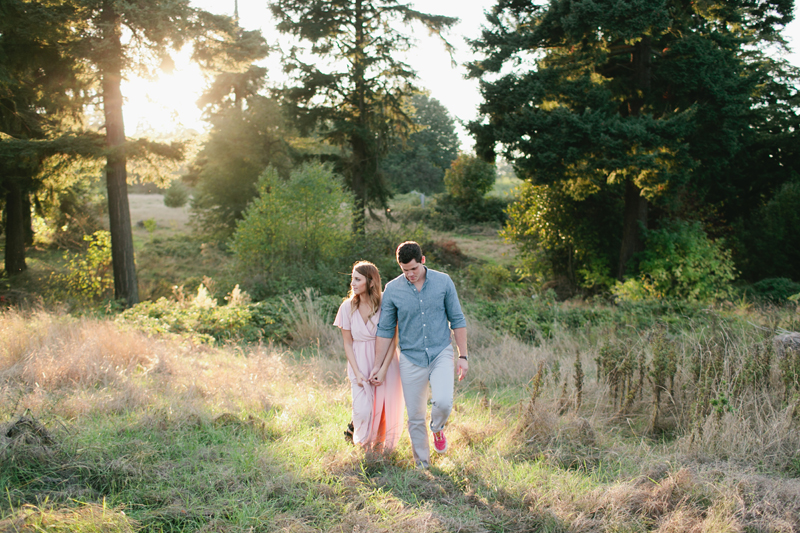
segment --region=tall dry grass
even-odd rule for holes
[[[236,460],[226,464],[225,452],[213,447],[199,448],[196,469],[217,492],[237,488],[235,499],[209,503],[195,520],[212,528],[236,530],[259,514],[242,511],[239,518],[231,517],[230,501],[287,501],[268,521],[272,529],[319,530],[322,516],[353,530],[656,531],[796,531],[800,526],[799,482],[757,472],[756,466],[774,467],[789,455],[797,420],[768,388],[782,382],[773,374],[759,394],[736,396],[730,385],[749,350],[764,340],[732,329],[715,336],[700,332],[673,338],[674,346],[688,360],[698,350],[718,345],[730,361],[722,366],[714,394],[730,394],[732,411],[703,414],[703,431],[690,443],[693,418],[679,414],[692,406],[688,392],[664,399],[664,417],[674,421],[674,432],[686,431],[676,443],[652,441],[644,430],[653,398],[647,391],[622,418],[611,402],[608,382],[598,378],[596,356],[613,333],[602,336],[562,331],[534,346],[494,332],[485,325],[469,321],[471,364],[469,379],[457,385],[457,400],[448,435],[453,450],[436,460],[434,471],[421,473],[410,467],[410,450],[404,439],[396,456],[368,459],[342,443],[341,428],[350,407],[340,335],[310,294],[293,302],[297,353],[271,345],[213,347],[184,340],[152,338],[105,321],[56,314],[7,312],[0,315],[0,418],[9,420],[29,407],[38,416],[53,415],[89,432],[90,420],[109,419],[169,439],[173,430],[185,438],[192,428],[211,427],[253,427],[266,420],[270,437],[252,441],[255,457],[243,475],[235,473]],[[176,458],[152,464],[153,444],[139,440],[120,446],[120,457],[109,457],[109,474],[134,485],[138,475],[177,476],[156,502],[147,483],[135,497],[156,503],[148,520],[182,519],[196,485],[181,486],[189,472]],[[651,355],[648,332],[618,340]],[[576,360],[584,371],[580,406],[575,380]],[[753,465],[759,446],[767,460],[761,465]],[[62,510],[51,514],[66,524],[71,520]],[[689,382],[693,375],[687,371],[676,383]]]
[[[141,409],[158,409],[175,413],[206,411],[210,402],[219,410],[239,411],[244,408],[270,409],[269,384],[284,382],[292,373],[284,362],[285,352],[262,346],[253,346],[246,351],[239,349],[240,357],[214,356],[218,349],[187,341],[163,340],[125,329],[110,321],[50,314],[42,312],[27,313],[5,312],[0,315],[0,414],[9,417],[28,409],[40,414],[45,413],[64,418]]]

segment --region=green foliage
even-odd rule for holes
[[[298,44],[284,60],[284,69],[293,78],[282,94],[292,116],[304,131],[316,131],[330,144],[342,148],[341,160],[347,185],[354,194],[355,206],[354,231],[363,235],[365,230],[364,210],[368,203],[385,206],[390,193],[378,165],[394,138],[405,138],[415,126],[407,105],[407,98],[415,92],[416,73],[399,58],[414,46],[413,34],[403,31],[418,26],[437,36],[457,22],[456,18],[427,14],[396,0],[365,0],[357,2],[332,2],[325,0],[272,0],[269,5],[280,32],[291,35]]]
[[[212,128],[207,142],[193,163],[186,180],[196,186],[192,202],[192,210],[208,232],[218,232],[223,236],[230,235],[250,202],[258,192],[258,178],[269,165],[282,176],[286,176],[291,165],[280,111],[276,102],[261,96],[253,96],[248,101],[248,106],[244,109],[233,107],[225,109],[212,117]]]
[[[448,194],[457,202],[466,206],[479,203],[492,188],[496,180],[497,175],[495,166],[475,156],[460,154],[452,163],[445,173],[444,180]]]
[[[622,302],[614,306],[568,305],[557,303],[554,291],[547,291],[542,295],[508,297],[495,301],[483,300],[462,302],[465,311],[472,317],[502,333],[506,333],[528,342],[539,342],[561,330],[586,332],[594,327],[609,328],[629,327],[636,331],[650,328],[659,323],[679,329],[688,319],[700,324],[710,320],[706,307],[696,303],[652,300],[648,301]]]
[[[283,180],[272,166],[260,176],[258,189],[259,195],[247,209],[234,234],[231,249],[242,269],[252,273],[263,273],[264,283],[279,292],[289,289],[300,290],[307,287],[319,287],[325,294],[341,288],[341,280],[337,278],[336,272],[349,272],[349,265],[343,265],[343,258],[349,258],[353,246],[349,232],[352,198],[350,194],[344,191],[342,180],[333,173],[330,164],[308,163],[292,171],[288,180]]]
[[[407,221],[422,221],[432,229],[442,231],[454,231],[465,230],[474,225],[487,225],[493,227],[500,227],[506,220],[506,209],[508,205],[508,199],[496,197],[485,197],[473,203],[466,205],[458,201],[447,193],[437,195],[427,204],[426,209],[409,209],[404,214]]]
[[[512,284],[512,275],[508,268],[502,266],[488,263],[490,264],[471,264],[466,268],[466,272],[468,283],[477,290],[482,297],[490,299],[495,299],[504,297],[505,289],[510,288]]]
[[[171,208],[179,208],[184,207],[189,200],[190,196],[189,189],[179,181],[177,179],[171,183],[169,188],[164,192],[164,205]]]
[[[381,169],[395,194],[416,191],[430,195],[444,190],[443,178],[446,170],[458,155],[459,141],[456,133],[454,120],[440,102],[424,94],[416,94],[411,97],[411,102],[414,108],[414,124],[421,129],[412,133],[406,142],[395,142],[381,162]]]
[[[114,284],[111,268],[112,259],[111,254],[111,234],[105,230],[99,230],[90,235],[86,235],[82,238],[89,244],[85,252],[65,252],[63,257],[66,264],[67,273],[59,274],[54,274],[54,282],[65,291],[66,295],[81,300],[97,302],[112,296]]]
[[[679,2],[672,0],[613,0],[601,1],[550,0],[546,2],[498,2],[487,16],[487,25],[472,47],[482,56],[469,65],[471,76],[481,79],[481,116],[468,126],[476,138],[476,153],[490,161],[501,155],[514,164],[518,176],[536,185],[556,186],[578,203],[603,192],[617,197],[619,205],[607,202],[607,212],[564,217],[555,226],[581,218],[616,241],[617,253],[608,263],[620,276],[637,247],[640,221],[647,227],[647,213],[658,212],[661,218],[702,220],[713,229],[721,230],[725,223],[747,215],[750,209],[800,169],[797,71],[789,67],[779,68],[765,56],[768,44],[779,42],[779,31],[792,17],[792,2],[776,0],[755,3],[742,1]],[[608,248],[597,246],[591,255],[608,258]],[[760,180],[760,167],[769,170],[765,181]],[[569,227],[564,233],[576,235]]]
[[[619,197],[610,190],[601,192],[578,201],[558,185],[536,185],[525,181],[521,186],[517,200],[508,207],[508,221],[501,235],[517,247],[521,259],[520,274],[539,280],[551,279],[565,274],[572,283],[591,292],[604,292],[614,284],[611,274],[618,252],[618,231],[608,231],[609,228],[619,228],[619,220],[614,216],[622,207]]]
[[[266,306],[250,303],[249,296],[236,285],[226,298],[228,305],[218,306],[216,300],[210,296],[206,287],[201,283],[195,296],[190,298],[185,295],[182,287],[174,289],[175,300],[160,297],[156,302],[142,302],[125,311],[118,317],[117,321],[147,332],[161,334],[175,334],[209,342],[234,340],[248,342],[256,342],[265,337],[265,331],[276,323],[270,313],[264,310]]]
[[[766,278],[752,285],[752,289],[758,297],[777,303],[788,301],[797,296],[798,291],[800,291],[800,283],[791,280],[787,278]]]
[[[4,257],[6,274],[18,274],[26,270],[26,247],[32,245],[31,222],[32,204],[37,204],[35,194],[44,190],[51,192],[67,187],[74,179],[73,174],[64,170],[64,165],[51,163],[66,154],[72,155],[97,156],[103,150],[99,135],[81,131],[75,123],[88,99],[90,83],[84,75],[84,63],[76,48],[80,36],[75,26],[76,7],[70,4],[19,0],[4,0],[0,9],[0,210],[2,214],[0,225],[5,238]]]
[[[745,277],[752,280],[764,278],[788,278],[800,280],[800,208],[800,181],[793,181],[782,186],[768,202],[758,209],[747,223],[740,223],[737,231],[740,241],[737,258]]]
[[[629,279],[616,285],[614,292],[619,300],[666,299],[678,299],[688,301],[709,301],[726,297],[730,292],[730,283],[736,278],[736,271],[733,264],[730,251],[723,248],[721,242],[710,240],[699,223],[677,221],[666,225],[662,229],[646,231],[646,249],[641,255],[639,266],[640,277]]]

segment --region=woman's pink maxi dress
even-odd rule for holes
[[[388,368],[385,382],[376,388],[365,380],[362,386],[358,385],[353,371],[349,364],[347,370],[351,384],[352,396],[352,413],[354,429],[353,442],[357,444],[368,445],[376,443],[379,435],[382,409],[385,417],[385,432],[384,451],[390,451],[397,446],[403,427],[403,409],[404,403],[400,378],[398,356],[396,350],[391,355],[393,359]],[[377,325],[380,317],[380,310],[365,323],[358,311],[352,312],[350,299],[340,305],[334,324],[344,330],[350,330],[353,340],[353,350],[356,363],[363,376],[368,378],[374,366]]]

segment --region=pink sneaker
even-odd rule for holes
[[[440,454],[444,454],[447,450],[447,441],[443,430],[441,431],[433,433],[434,447],[435,451]]]

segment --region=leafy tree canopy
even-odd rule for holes
[[[296,38],[300,44],[290,49],[284,62],[286,72],[292,76],[292,82],[281,92],[289,109],[305,132],[317,129],[326,141],[343,149],[342,166],[347,185],[356,194],[354,228],[358,232],[364,232],[364,210],[367,205],[385,205],[390,192],[379,170],[379,160],[386,152],[393,138],[406,136],[412,131],[414,122],[406,103],[408,97],[415,92],[413,85],[416,75],[412,68],[398,57],[413,47],[413,36],[401,30],[417,25],[438,36],[458,19],[420,12],[396,0],[273,0],[269,6],[278,23],[278,30]],[[449,50],[450,45],[442,39]]]
[[[489,25],[472,45],[483,57],[470,65],[470,75],[481,78],[483,119],[470,124],[480,155],[491,160],[498,151],[514,164],[519,176],[538,184],[556,184],[578,202],[605,189],[616,190],[624,200],[617,276],[621,277],[634,253],[644,248],[640,228],[648,226],[648,211],[654,206],[656,215],[671,217],[684,210],[686,198],[701,204],[708,193],[725,198],[742,191],[727,177],[751,138],[753,111],[758,107],[754,95],[765,80],[761,54],[753,46],[767,40],[780,42],[778,29],[792,19],[792,0],[743,0],[720,2],[685,2],[678,0],[552,0],[541,6],[517,0],[499,0],[487,17]]]
[[[424,93],[412,95],[411,100],[414,111],[414,121],[418,130],[411,133],[406,142],[399,140],[394,143],[381,164],[381,168],[393,192],[403,194],[414,190],[428,194],[442,192],[444,188],[444,173],[457,156],[460,143],[456,134],[454,121],[442,104]]]

